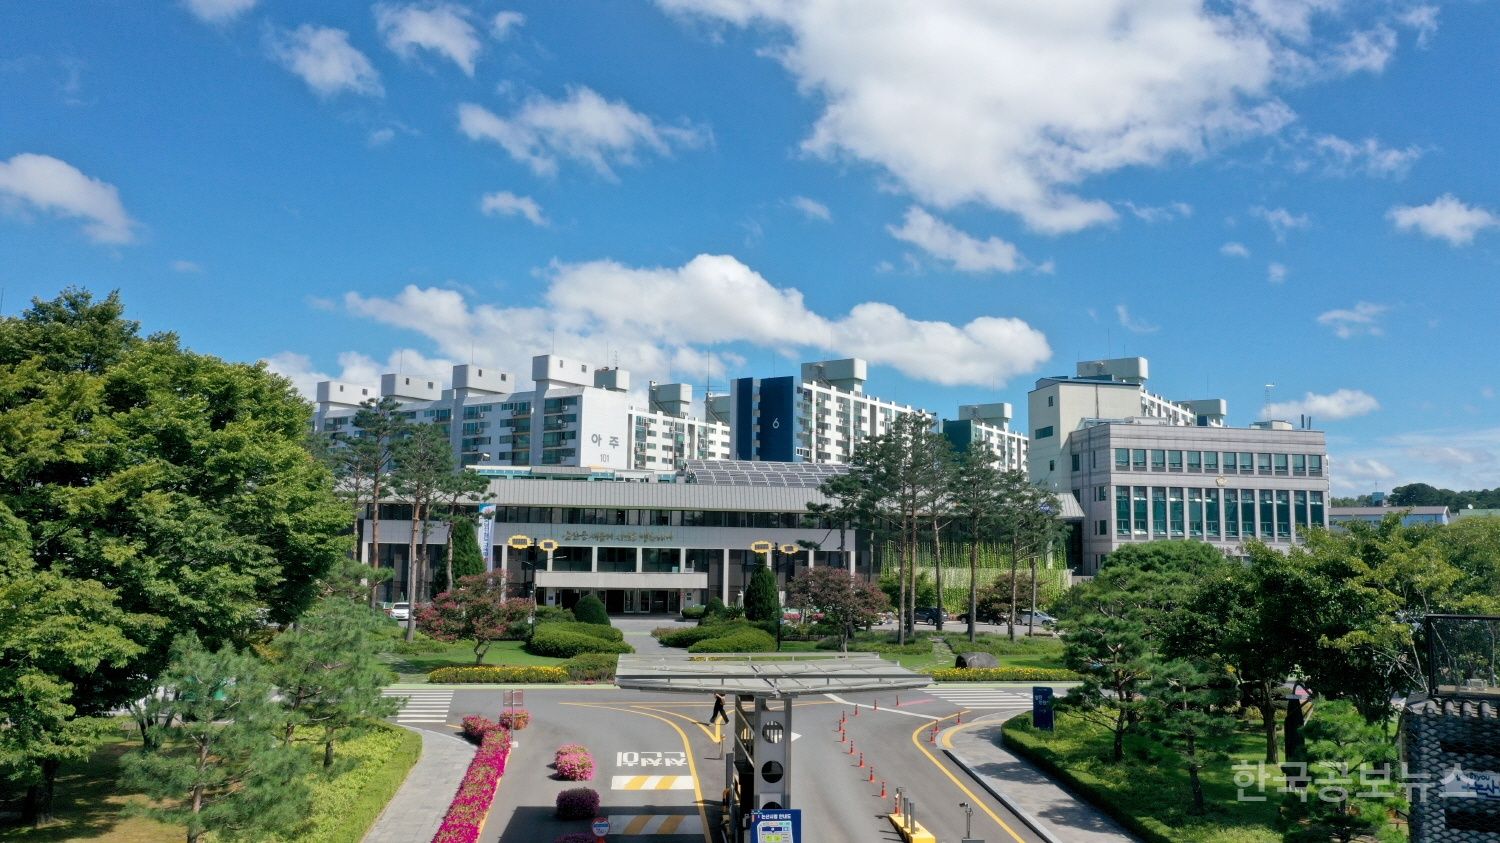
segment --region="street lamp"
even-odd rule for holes
[[[964,802],[960,802],[959,807],[965,811],[966,817],[966,831],[964,836],[966,841],[972,839],[972,821],[973,807],[968,803]]]
[[[531,537],[521,534],[515,534],[508,538],[506,544],[508,548],[520,552],[524,551],[533,546],[534,542]],[[528,569],[529,565],[524,556],[521,560],[523,571]]]

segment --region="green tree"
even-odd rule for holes
[[[389,491],[396,446],[412,427],[400,410],[401,404],[397,399],[387,396],[362,402],[352,420],[354,432],[350,434],[338,433],[334,437],[343,447],[334,451],[339,458],[336,473],[342,482],[341,486],[354,507],[354,535],[359,536],[361,514],[369,513],[370,539],[368,543],[361,542],[356,557],[377,572],[380,568],[380,503]],[[371,575],[369,598],[371,606],[376,605],[379,582],[391,577],[391,573]]]
[[[456,588],[439,593],[432,603],[420,611],[419,623],[424,632],[441,641],[450,642],[464,640],[474,642],[475,665],[481,664],[485,654],[493,642],[507,638],[519,626],[524,626],[535,605],[528,599],[506,598],[504,585],[497,575],[482,573],[463,577]]]
[[[1023,558],[1029,562],[1032,583],[1031,606],[1032,616],[1028,624],[1028,635],[1034,634],[1034,618],[1038,596],[1036,586],[1038,561],[1064,533],[1060,518],[1060,505],[1051,493],[1032,484],[1023,472],[1012,470],[1002,472],[997,490],[997,507],[994,517],[994,528],[997,539],[1009,549],[1011,596],[1009,604],[1008,633],[1010,640],[1016,639],[1016,611],[1020,601],[1018,567]]]
[[[975,642],[980,588],[979,579],[980,546],[990,535],[1000,510],[999,494],[1002,473],[996,466],[994,454],[980,442],[972,442],[969,448],[959,454],[949,475],[948,497],[954,520],[962,532],[967,548],[969,567],[968,638]]]
[[[486,573],[486,560],[479,544],[475,528],[462,522],[455,522],[453,530],[452,566],[454,581],[461,581],[464,577]]]
[[[170,726],[160,728],[159,749],[134,752],[123,760],[126,785],[144,791],[154,802],[136,810],[161,821],[186,827],[187,843],[198,842],[207,831],[222,840],[259,840],[275,833],[290,833],[307,817],[310,795],[305,776],[308,758],[302,750],[279,741],[280,707],[273,700],[266,669],[252,655],[237,653],[229,645],[211,653],[190,637],[178,650],[179,655],[163,677],[175,710]]]
[[[432,425],[415,426],[393,448],[395,470],[392,477],[392,487],[396,496],[411,506],[411,527],[408,551],[408,597],[414,609],[430,601],[432,578],[429,568],[429,548],[427,540],[431,524],[432,508],[451,483],[455,467],[449,440],[442,430]],[[408,641],[415,639],[417,611],[408,615],[406,637]]]
[[[780,613],[777,578],[768,566],[756,564],[744,592],[744,603],[745,617],[751,621],[775,621]]]
[[[475,533],[479,519],[478,510],[471,504],[493,498],[493,494],[488,492],[489,478],[461,468],[449,476],[440,487],[436,502],[449,529],[449,537],[445,544],[445,566],[436,590],[449,590],[459,577],[485,572],[484,556],[479,547]],[[457,553],[462,542],[467,553],[472,546],[472,556],[465,560],[465,569],[461,572],[455,569]]]
[[[606,608],[600,599],[592,594],[587,594],[574,605],[572,612],[578,622],[602,625],[610,625],[610,620]]]
[[[842,568],[814,567],[793,581],[788,588],[788,600],[791,605],[819,609],[823,614],[825,622],[839,628],[841,651],[847,651],[848,639],[854,630],[874,623],[889,604],[885,594],[873,584],[855,578]]]
[[[317,728],[324,749],[323,766],[327,768],[333,765],[335,741],[360,730],[372,720],[393,715],[400,709],[399,702],[380,693],[391,678],[390,670],[379,657],[390,650],[390,638],[382,633],[387,620],[366,606],[341,597],[323,599],[299,619],[297,626],[279,635],[272,643],[272,677],[284,709],[283,743],[291,745],[297,727]]]
[[[1362,783],[1368,772],[1380,772],[1388,776],[1390,769],[1398,760],[1398,748],[1379,726],[1370,724],[1353,704],[1345,701],[1327,701],[1319,704],[1304,728],[1309,769],[1314,776],[1348,781],[1345,785],[1326,785],[1319,787],[1315,798],[1289,797],[1283,812],[1290,828],[1286,839],[1300,843],[1325,843],[1331,839],[1345,843],[1373,834],[1385,825],[1388,809],[1403,807],[1399,801],[1358,795],[1359,791],[1369,792]],[[1391,796],[1399,799],[1399,790],[1391,790]]]
[[[1176,660],[1152,666],[1150,680],[1140,686],[1146,733],[1174,754],[1188,774],[1192,814],[1203,815],[1206,808],[1200,772],[1210,762],[1228,757],[1219,747],[1233,732],[1236,720],[1223,711],[1232,700],[1233,683],[1198,664],[1185,660]]]

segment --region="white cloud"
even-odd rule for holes
[[[517,195],[508,191],[500,191],[484,195],[481,201],[481,211],[488,215],[513,216],[521,216],[538,226],[547,226],[548,222],[537,202],[530,197]]]
[[[1398,16],[1398,21],[1403,25],[1414,30],[1417,35],[1417,46],[1424,49],[1429,46],[1431,38],[1436,32],[1438,25],[1439,8],[1431,5],[1424,5],[1411,8]]]
[[[1283,241],[1288,231],[1309,228],[1311,221],[1307,214],[1295,214],[1282,207],[1271,209],[1258,206],[1250,209],[1251,215],[1264,220],[1278,241]]]
[[[1128,209],[1135,217],[1149,224],[1153,224],[1172,221],[1178,219],[1190,217],[1193,211],[1192,206],[1184,202],[1176,201],[1160,206],[1141,206],[1129,201],[1125,201],[1119,204]]]
[[[88,176],[70,164],[54,157],[31,153],[20,153],[0,163],[0,209],[18,213],[33,211],[64,217],[85,220],[84,232],[94,243],[125,244],[134,241],[137,223],[126,213],[115,186]]]
[[[491,34],[497,40],[505,40],[517,29],[525,23],[525,15],[519,12],[511,11],[500,11],[493,16],[491,24]]]
[[[808,197],[798,195],[788,200],[789,205],[799,211],[808,218],[826,222],[832,220],[831,210],[824,204]]]
[[[470,78],[474,75],[476,59],[481,50],[481,41],[475,29],[468,20],[471,14],[465,7],[446,3],[424,6],[381,3],[374,7],[377,28],[390,49],[403,59],[411,60],[418,50],[430,50],[446,57],[456,63]]]
[[[879,167],[922,203],[942,210],[972,202],[1016,213],[1035,231],[1067,232],[1110,221],[1118,214],[1108,203],[1086,195],[1078,186],[1090,178],[1124,169],[1204,157],[1238,140],[1274,134],[1297,119],[1278,93],[1283,87],[1381,67],[1388,61],[1393,29],[1381,22],[1357,32],[1344,17],[1354,17],[1354,4],[1325,0],[1242,0],[1224,3],[1097,0],[1085,3],[1004,3],[939,0],[921,4],[921,24],[914,24],[911,4],[898,0],[657,0],[667,10],[720,24],[766,31],[772,44],[762,52],[780,62],[822,111],[802,145],[806,152],[829,159],[853,158]]]
[[[1267,279],[1269,283],[1278,285],[1284,283],[1288,273],[1288,269],[1284,264],[1277,262],[1271,262],[1267,268]]]
[[[1312,148],[1324,161],[1326,169],[1332,174],[1341,175],[1357,172],[1379,177],[1404,175],[1413,163],[1424,154],[1424,150],[1416,145],[1400,149],[1383,145],[1376,138],[1368,138],[1355,142],[1330,134],[1324,134],[1311,139]]]
[[[643,150],[669,156],[674,146],[693,146],[703,142],[703,134],[695,129],[662,125],[635,111],[622,101],[610,102],[588,87],[570,87],[564,99],[529,98],[514,115],[505,119],[474,103],[462,103],[458,110],[460,131],[471,140],[487,140],[498,144],[508,153],[540,175],[556,174],[559,158],[585,162],[605,178],[614,178],[612,165],[635,164]]]
[[[1130,331],[1139,334],[1154,333],[1159,330],[1159,326],[1133,316],[1126,305],[1122,303],[1115,306],[1116,314],[1120,325]]]
[[[1486,399],[1494,399],[1496,396],[1496,390],[1492,387],[1487,385],[1480,388],[1480,396]]]
[[[183,4],[192,15],[207,23],[218,25],[230,23],[254,7],[258,0],[183,0]]]
[[[1469,205],[1456,198],[1452,193],[1446,193],[1429,204],[1418,206],[1395,206],[1388,211],[1387,216],[1400,231],[1407,232],[1416,231],[1429,237],[1444,240],[1453,246],[1469,245],[1480,231],[1500,225],[1500,217],[1486,209]]]
[[[1316,318],[1318,324],[1331,328],[1339,339],[1347,339],[1361,335],[1378,336],[1383,335],[1383,328],[1378,322],[1383,313],[1388,310],[1389,306],[1360,301],[1351,309],[1337,309],[1324,312]]]
[[[176,272],[188,274],[202,273],[202,266],[194,261],[178,259],[172,262],[170,267]]]
[[[994,236],[980,240],[934,217],[919,207],[913,206],[908,208],[901,226],[887,226],[887,230],[893,237],[916,246],[936,258],[949,263],[957,270],[967,272],[1013,272],[1022,267],[1024,261],[1013,244]]]
[[[1500,467],[1500,427],[1428,429],[1382,437],[1376,443],[1333,461],[1330,467],[1330,478],[1336,488],[1361,491],[1390,488],[1408,483],[1423,482],[1439,487],[1459,490],[1487,488],[1495,485],[1494,479]]]
[[[1250,257],[1250,250],[1241,243],[1232,241],[1224,243],[1220,248],[1220,253],[1226,256],[1245,258]]]
[[[289,351],[282,351],[262,359],[269,370],[288,379],[305,398],[312,399],[315,395],[317,381],[332,380],[378,389],[381,374],[396,372],[441,382],[449,380],[454,361],[442,358],[432,358],[412,349],[398,349],[391,352],[387,360],[383,363],[363,354],[355,352],[341,352],[337,358],[339,370],[331,373],[319,369],[307,355]]]
[[[1377,459],[1352,457],[1345,459],[1336,459],[1331,462],[1329,476],[1338,485],[1345,488],[1368,488],[1369,485],[1387,481],[1396,476],[1396,472],[1389,466]]]
[[[301,79],[319,96],[328,97],[344,92],[375,96],[383,96],[383,88],[378,73],[365,55],[349,43],[348,33],[339,29],[303,24],[293,31],[270,32],[267,41],[272,57]]]
[[[777,287],[732,256],[699,255],[680,267],[630,267],[608,260],[574,264],[554,263],[548,271],[544,303],[536,307],[504,307],[483,303],[470,305],[457,290],[408,286],[390,299],[349,292],[343,301],[350,313],[428,336],[442,354],[525,372],[530,356],[552,346],[585,359],[604,360],[617,356],[622,365],[646,377],[667,377],[676,359],[693,359],[723,344],[742,343],[767,350],[806,349],[865,358],[872,363],[889,365],[911,377],[946,385],[970,384],[990,386],[1033,370],[1052,355],[1044,334],[1017,318],[980,316],[963,325],[913,319],[887,303],[859,303],[843,315],[827,316],[808,310],[798,289]],[[621,302],[671,302],[672,307],[622,307]]]
[[[377,147],[385,145],[395,138],[396,131],[389,127],[384,127],[370,132],[367,138],[368,145],[372,147]]]
[[[1304,414],[1313,417],[1314,421],[1336,421],[1368,414],[1381,408],[1378,401],[1363,390],[1339,389],[1331,393],[1321,394],[1307,392],[1302,399],[1265,405],[1263,411],[1268,419],[1291,419]]]

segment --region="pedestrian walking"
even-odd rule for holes
[[[729,720],[726,710],[725,703],[725,695],[721,692],[715,692],[714,697],[715,697],[713,711],[709,723],[713,724],[717,722],[719,718],[723,718],[723,722],[727,724]]]

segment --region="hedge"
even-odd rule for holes
[[[321,770],[322,746],[314,743],[316,772],[310,775],[313,805],[309,826],[290,837],[270,836],[265,843],[359,843],[392,798],[421,754],[422,744],[420,734],[382,722],[369,723],[369,731],[336,745],[336,765],[349,765],[333,776],[325,776]],[[299,737],[311,737],[299,729]]]
[[[632,646],[621,641],[610,641],[587,634],[561,628],[556,624],[548,624],[537,628],[532,637],[525,646],[526,651],[535,655],[568,658],[584,653],[609,653],[622,654],[635,652]]]
[[[760,629],[748,628],[721,637],[709,638],[699,641],[688,648],[689,653],[705,653],[770,652],[775,650],[776,642],[774,637]]]
[[[560,666],[567,671],[569,678],[576,682],[608,682],[614,680],[619,655],[610,654],[584,653],[569,659]]]
[[[697,606],[682,607],[681,614],[684,619],[695,620],[703,618],[707,610],[706,606],[701,605]]]
[[[934,669],[929,672],[935,681],[944,682],[987,681],[1049,682],[1078,681],[1082,678],[1071,670],[1051,668],[1013,667],[1000,667],[998,668],[948,668]]]
[[[428,682],[438,684],[549,684],[566,683],[570,681],[569,673],[561,667],[549,666],[520,666],[486,665],[481,666],[445,667],[435,669],[428,674]]]
[[[613,626],[589,623],[578,621],[550,621],[536,626],[536,630],[561,630],[588,635],[593,637],[616,642],[623,641],[623,632]]]
[[[719,637],[754,628],[746,621],[715,621],[696,626],[676,627],[658,627],[651,632],[663,646],[674,647],[688,647],[706,639]]]

